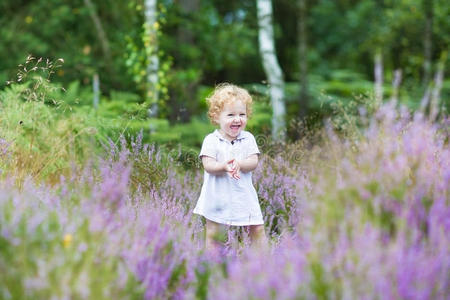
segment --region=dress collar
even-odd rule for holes
[[[223,137],[219,130],[217,129],[213,132],[214,136],[215,136],[221,140],[225,141],[230,142],[230,141]],[[247,137],[246,131],[241,131],[237,137],[232,141],[239,140],[243,139]]]

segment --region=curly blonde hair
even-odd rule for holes
[[[253,100],[248,91],[242,88],[232,84],[228,83],[222,83],[217,85],[213,92],[206,99],[209,108],[208,112],[208,116],[212,124],[218,125],[217,121],[216,121],[224,107],[225,104],[233,103],[235,101],[239,100],[243,102],[246,106],[247,118],[250,118],[252,113],[252,104]]]

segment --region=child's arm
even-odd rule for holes
[[[237,162],[239,166],[240,171],[244,172],[244,173],[252,171],[256,169],[258,162],[258,156],[257,154],[253,154],[251,155],[245,159],[241,160]]]
[[[202,156],[202,163],[204,168],[208,173],[216,175],[219,175],[225,172],[229,172],[233,170],[230,167],[227,163],[220,163],[215,159],[211,157],[207,156]]]

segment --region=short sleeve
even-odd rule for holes
[[[208,156],[214,158],[216,158],[217,154],[214,135],[210,134],[208,135],[207,135],[203,141],[202,147],[200,153],[198,157],[200,158],[203,156]]]
[[[247,157],[254,154],[260,154],[260,152],[255,139],[253,135],[249,133],[249,135],[247,139],[248,140],[247,143],[248,143],[247,148],[247,153],[246,157]]]

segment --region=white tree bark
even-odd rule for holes
[[[394,71],[394,78],[392,84],[392,90],[391,101],[395,102],[396,103],[398,102],[399,88],[402,78],[402,73],[401,69],[398,69]]]
[[[272,124],[272,135],[275,141],[284,141],[286,132],[285,117],[284,86],[284,81],[282,71],[279,65],[276,55],[273,30],[272,17],[272,5],[271,0],[257,0],[257,13],[259,29],[259,49],[264,69],[268,80],[272,107],[273,111]]]
[[[93,105],[95,110],[97,110],[99,105],[100,91],[100,82],[98,73],[95,73],[93,76]]]
[[[425,91],[424,95],[421,100],[420,109],[421,112],[424,113],[425,113],[427,107],[429,103],[431,95],[431,88],[432,87],[428,86]]]
[[[431,90],[430,109],[429,117],[430,121],[435,121],[439,113],[440,92],[442,88],[443,81],[444,75],[444,61],[442,61],[438,64],[438,68],[435,75],[434,82],[434,87],[432,91]]]
[[[382,53],[380,49],[378,49],[375,54],[375,66],[374,70],[375,82],[375,88],[374,86],[375,92],[375,99],[377,106],[381,105],[383,98],[383,70]]]
[[[439,113],[439,109],[440,95],[444,78],[444,74],[445,62],[447,58],[447,55],[443,55],[443,56],[438,64],[433,84],[429,84],[421,101],[420,110],[422,112],[425,114],[428,106],[429,106],[429,121],[435,121]]]
[[[149,110],[149,117],[155,117],[158,112],[158,101],[159,97],[158,84],[159,79],[158,77],[159,63],[159,59],[157,54],[158,50],[157,29],[157,0],[145,0],[145,21],[148,27],[148,34],[150,35],[149,39],[152,49],[150,57],[148,57],[147,74],[147,82],[149,87],[148,94],[148,98],[152,99],[152,104]]]

